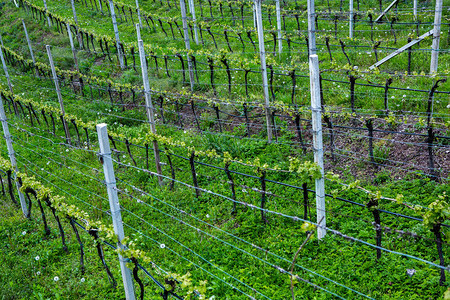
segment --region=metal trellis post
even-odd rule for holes
[[[44,6],[47,16],[47,18],[48,26],[51,27],[51,23],[50,18],[48,15],[48,9],[46,0],[43,0]]]
[[[1,47],[0,49],[0,59],[1,59],[4,72],[7,79],[7,82],[11,93],[13,93],[12,83],[11,82],[7,67],[3,54],[3,51]]]
[[[17,164],[10,134],[5,112],[1,95],[0,96],[0,120],[2,124],[5,139],[10,160],[11,164],[13,168],[13,175],[16,186],[18,193],[23,214],[26,218],[29,214],[29,211],[23,194],[20,190],[20,186],[19,183],[16,179],[16,174],[18,170]]]
[[[76,27],[77,32],[77,36],[79,43],[80,49],[82,49],[84,48],[83,43],[80,32],[79,31],[80,26],[79,25],[77,17],[76,12],[74,1],[75,0],[71,0],[71,3],[73,15],[74,20],[77,28]]]
[[[11,94],[13,94],[13,90],[12,85],[8,71],[5,60],[3,55],[3,51],[1,47],[0,48],[0,57],[3,67],[4,73],[5,71],[5,76],[7,79],[7,81]],[[17,106],[18,105],[14,102],[13,101],[13,106],[16,116],[19,116],[19,112]],[[0,34],[0,39],[2,42],[2,47],[4,47],[3,44],[3,42]]]
[[[114,7],[112,0],[109,0],[109,3],[112,21],[114,29],[115,36],[116,42],[116,46],[118,53],[119,63],[122,70],[125,69],[124,62],[124,60],[122,50],[120,45],[120,41],[118,28],[116,18]]]
[[[318,238],[321,239],[326,235],[326,221],[325,198],[324,175],[323,150],[322,128],[321,117],[321,111],[319,69],[318,55],[310,55],[309,61],[310,75],[311,102],[312,118],[313,145],[314,149],[314,162],[319,165],[322,175],[323,176],[315,181],[316,198],[317,222],[320,223],[317,228]]]
[[[156,134],[156,129],[154,115],[154,108],[152,102],[150,89],[149,84],[147,67],[146,63],[144,45],[142,40],[138,41],[139,46],[139,50],[143,80],[145,99],[146,107],[146,111],[152,134]],[[158,144],[156,140],[152,140],[153,147],[155,160],[156,168],[158,175],[163,175],[160,162],[160,157]],[[158,181],[160,185],[163,185],[162,177],[158,176]]]
[[[136,0],[136,10],[138,17],[140,29],[141,28],[143,27],[142,22],[140,10],[139,5],[139,0]]]
[[[430,73],[435,73],[437,72],[438,64],[439,46],[440,40],[440,34],[441,24],[443,5],[443,0],[436,0],[435,13],[434,25],[433,34],[432,51],[431,56]]]
[[[316,34],[315,23],[315,5],[314,0],[308,0],[307,2],[308,16],[308,36],[309,46],[308,44],[309,50],[309,54],[311,55],[316,54],[316,37],[315,32]]]
[[[99,5],[101,13],[103,14],[103,12],[102,1],[100,0],[98,0]]]
[[[74,61],[75,66],[78,71],[79,71],[79,67],[77,57],[77,52],[74,46],[74,44],[72,34],[70,28],[70,24],[67,24],[67,30],[73,55]]]
[[[283,53],[282,52],[283,47],[282,42],[281,22],[281,13],[280,4],[280,0],[276,0],[276,7],[277,23],[278,41],[279,54]]]
[[[181,10],[183,27],[185,44],[186,48],[189,52],[190,48],[190,42],[188,29],[186,11],[186,7],[185,2],[184,0],[180,0],[180,6]],[[194,89],[194,82],[195,82],[193,69],[192,62],[188,52],[187,54],[187,58],[189,73],[190,82],[191,90],[192,92]]]
[[[100,150],[105,178],[105,184],[107,189],[114,231],[118,238],[117,245],[118,249],[126,250],[126,247],[120,242],[125,238],[121,214],[121,209],[118,197],[114,169],[112,161],[111,152],[107,130],[107,125],[103,123],[96,125]],[[126,267],[127,259],[125,258],[119,253],[118,255],[125,292],[126,300],[135,300],[135,294],[131,270]]]
[[[26,25],[23,19],[22,18],[22,22],[26,38],[30,53],[31,58],[34,66],[36,66],[35,56],[34,55],[31,42],[29,38],[27,30]],[[39,76],[39,74],[37,69],[35,69],[36,75],[38,78]]]
[[[353,39],[354,21],[353,5],[354,6],[353,0],[349,0],[349,37]]]
[[[54,63],[52,56],[50,45],[46,45],[46,48],[51,68],[57,94],[61,112],[62,120],[64,128],[66,138],[66,142],[71,145],[71,139],[70,134],[67,123],[64,117],[65,115],[65,111],[62,97],[58,79],[55,68]]]
[[[267,71],[265,51],[264,37],[263,28],[261,6],[261,0],[254,0],[256,11],[257,26],[259,45],[261,65],[261,69],[265,102],[266,118],[267,134],[269,143],[272,142],[272,125],[270,109],[270,99],[268,87]]]
[[[190,12],[191,12],[194,24],[194,31],[195,41],[197,45],[199,44],[198,33],[196,18],[195,7],[194,1],[192,0],[188,0],[191,2],[190,7]]]

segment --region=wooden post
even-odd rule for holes
[[[315,25],[315,18],[316,14],[315,13],[315,5],[314,0],[308,0],[307,2],[308,16],[308,36],[309,46],[308,44],[309,50],[309,54],[311,55],[316,54],[316,46]]]
[[[156,128],[155,124],[154,115],[155,111],[152,103],[151,94],[149,85],[147,65],[146,64],[144,45],[142,40],[138,41],[139,46],[139,50],[141,65],[143,79],[144,91],[146,107],[146,111],[152,134],[156,134]],[[152,140],[153,144],[156,168],[158,175],[162,175],[162,171],[160,161],[160,156],[158,144],[156,140]],[[158,181],[161,186],[163,185],[163,181],[161,176],[158,176]]]
[[[51,23],[50,19],[48,15],[48,9],[46,0],[43,0],[44,6],[46,12],[47,18],[48,26],[51,27]]]
[[[353,38],[354,17],[353,8],[353,0],[349,0],[349,37],[352,38]]]
[[[107,189],[110,207],[110,211],[113,224],[114,231],[117,237],[117,249],[126,250],[126,247],[120,242],[125,238],[121,214],[121,210],[117,192],[116,181],[113,164],[112,161],[111,152],[107,130],[107,125],[103,123],[96,126],[97,130],[100,150],[100,153],[102,160],[105,177],[105,182]],[[127,259],[123,257],[120,253],[118,255],[125,292],[125,296],[127,300],[135,300],[135,295],[133,281],[131,271],[126,265]]]
[[[52,56],[50,45],[46,45],[46,48],[51,68],[57,94],[61,112],[62,120],[65,132],[66,140],[67,144],[71,144],[71,139],[69,130],[66,122],[64,118],[65,114],[65,110],[64,108],[63,101],[60,89],[59,83],[56,72]]]
[[[413,13],[416,19],[417,15],[417,0],[413,0]]]
[[[440,40],[440,33],[441,23],[443,4],[443,0],[436,0],[434,25],[433,34],[432,51],[431,56],[430,73],[435,73],[437,72],[438,64],[439,46]]]
[[[281,13],[280,4],[280,0],[276,0],[276,6],[277,24],[278,38],[278,42],[279,54],[283,53],[282,52],[283,44],[282,46],[282,41],[281,22]]]
[[[109,3],[112,21],[114,29],[115,36],[116,42],[116,47],[118,52],[119,62],[120,66],[122,70],[125,69],[123,55],[122,50],[120,45],[120,41],[118,28],[116,18],[114,7],[112,0],[109,0]]]
[[[185,45],[187,50],[189,51],[190,49],[190,42],[188,29],[186,11],[185,1],[184,0],[180,0],[180,6],[182,15],[182,19],[184,35]],[[189,55],[189,53],[187,53],[187,58],[189,73],[190,82],[191,90],[192,92],[194,89],[194,84],[195,82],[193,68],[191,59]]]
[[[139,0],[136,0],[136,9],[138,17],[139,23],[140,28],[144,28],[143,27],[141,16],[139,5]]]
[[[5,111],[4,109],[2,96],[0,94],[0,120],[2,124],[4,135],[11,164],[13,168],[13,176],[16,186],[18,193],[23,214],[25,217],[29,216],[29,211],[23,194],[20,190],[20,185],[16,178],[16,174],[18,170],[17,164],[10,134]]]
[[[312,116],[312,129],[313,137],[314,159],[315,163],[319,165],[322,175],[323,176],[315,181],[316,197],[317,223],[319,223],[317,231],[319,239],[322,239],[326,234],[326,218],[324,176],[323,149],[321,114],[320,83],[318,55],[310,55],[309,61],[310,73],[311,102]]]
[[[84,48],[83,41],[79,32],[79,25],[78,21],[75,7],[74,0],[71,0],[71,4],[73,15],[74,20],[76,25],[77,36],[79,43],[80,49],[82,49]]]
[[[27,30],[26,25],[23,19],[22,18],[22,22],[26,38],[30,53],[31,58],[34,66],[36,66],[35,56],[34,55],[31,42],[29,38]],[[36,76],[39,77],[39,74],[37,69],[35,67]]]
[[[254,0],[254,3],[256,10],[257,27],[259,44],[260,55],[261,65],[261,69],[263,85],[265,103],[266,117],[266,121],[268,141],[270,144],[272,141],[272,123],[270,109],[270,97],[268,87],[267,70],[265,52],[264,36],[263,29],[261,7],[261,0]]]
[[[73,40],[72,35],[70,28],[70,24],[67,24],[67,30],[69,38],[72,51],[74,60],[75,66],[77,70],[78,71],[79,71],[79,67],[77,57],[77,50],[75,49]]]

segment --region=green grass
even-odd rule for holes
[[[248,284],[272,299],[290,299],[290,277],[251,255],[288,270],[294,254],[307,236],[301,230],[302,222],[268,214],[268,224],[263,224],[260,211],[239,205],[234,214],[232,202],[205,192],[197,199],[191,189],[177,182],[173,191],[169,190],[168,179],[164,188],[159,187],[156,178],[126,166],[132,162],[123,144],[118,144],[122,166],[115,165],[119,188],[129,194],[120,196],[126,233],[164,270],[181,274],[191,273],[195,283],[207,279],[208,295],[221,299],[244,299],[241,293],[232,289],[221,280],[227,281],[256,298],[261,298],[242,283]],[[50,237],[43,236],[42,222],[35,204],[32,220],[24,220],[17,208],[12,206],[9,199],[2,196],[0,226],[0,249],[6,254],[1,257],[0,286],[0,296],[5,299],[70,299],[87,298],[117,299],[124,298],[116,253],[105,248],[106,260],[119,284],[117,289],[111,288],[91,238],[82,232],[87,254],[86,275],[80,275],[78,245],[67,222],[63,221],[68,240],[69,254],[62,251],[56,225],[51,223],[52,233]],[[377,299],[438,299],[449,286],[439,286],[438,270],[422,263],[393,254],[384,253],[378,261],[374,249],[329,233],[323,241],[311,240],[302,250],[294,270],[295,274],[345,298],[358,299],[358,295],[305,270],[301,266]],[[104,185],[97,181],[103,179],[102,167],[95,155],[82,150],[70,149],[12,128],[20,170],[36,176],[55,193],[67,196],[67,201],[88,212],[94,218],[110,224],[110,217],[100,211],[109,209]],[[158,125],[158,133],[195,146],[198,151],[214,149],[219,153],[229,152],[244,161],[258,158],[265,163],[287,169],[289,155],[312,161],[312,153],[303,156],[301,149],[287,144],[268,144],[263,133],[248,140],[206,133],[199,134],[193,129],[182,131],[173,127]],[[427,206],[444,192],[450,193],[449,185],[435,183],[424,176],[410,172],[400,179],[388,170],[370,171],[374,176],[365,176],[370,165],[362,162],[354,173],[344,166],[339,172],[345,180],[361,179],[363,186],[391,197],[401,192],[409,204]],[[138,121],[119,119],[115,115],[144,120],[145,116],[143,109],[122,109],[110,105],[106,92],[91,99],[86,87],[86,96],[75,95],[68,87],[62,87],[66,111],[87,121],[106,122],[109,129],[136,137],[143,127]],[[382,214],[382,226],[392,228],[392,232],[385,230],[382,241],[383,247],[439,263],[433,234],[419,222]],[[375,243],[372,211],[327,198],[328,226],[350,236]],[[28,30],[33,40],[43,44],[36,45],[38,61],[48,62],[43,49],[45,43],[52,44],[56,63],[60,68],[72,69],[71,52],[55,46],[68,47],[67,38],[30,19]],[[58,105],[51,80],[40,80],[11,67],[15,93],[51,105]],[[83,72],[125,83],[140,84],[140,74],[130,70],[121,72],[115,63],[83,53],[78,54]],[[303,216],[303,192],[267,182],[267,190],[277,196],[268,196],[266,208],[292,216]],[[18,18],[27,16],[7,3],[0,20],[5,44],[26,56],[27,49]],[[196,165],[200,187],[231,198],[231,192],[225,171]],[[233,174],[237,199],[256,206],[260,205],[261,193],[244,187],[262,188],[259,179]],[[81,26],[102,34],[112,35],[110,19],[76,4]],[[348,107],[347,87],[326,83],[326,103],[340,107]],[[374,101],[357,98],[358,107],[369,110],[383,108],[381,90],[358,88],[357,92]],[[298,299],[331,299],[331,295],[303,282],[295,282],[295,294]],[[151,77],[152,87],[181,91],[181,75],[173,72],[170,80],[160,73]],[[28,118],[17,119],[8,113],[9,118],[25,129],[59,143],[62,139],[47,134],[45,124],[31,129]],[[189,162],[174,157],[176,180],[192,185]],[[158,43],[163,47],[184,47],[181,41],[173,41],[163,35],[145,32],[146,43]],[[401,109],[425,111],[423,102],[402,103],[403,91],[389,93],[392,105],[402,104]],[[297,174],[268,171],[267,178],[298,186],[303,183]],[[433,79],[418,77],[404,77],[401,85],[428,90]],[[416,213],[396,203],[383,201],[378,208],[419,217]],[[140,271],[146,287],[146,299],[160,299],[156,285]],[[303,104],[309,104],[307,79],[298,81],[297,100]],[[49,1],[50,10],[70,18],[68,2]],[[363,192],[343,191],[340,196],[364,204],[370,199]],[[129,42],[135,41],[132,25],[120,24],[121,38]],[[145,149],[132,147],[132,153],[141,169],[145,166]],[[374,58],[363,57],[350,49],[351,60],[368,67]],[[249,90],[256,99],[261,92],[259,76],[251,73],[250,78],[256,85]],[[285,102],[290,103],[290,86],[286,83],[276,94]],[[202,129],[210,129],[215,118],[213,113],[203,113]],[[233,163],[230,169],[257,176],[255,169]],[[401,56],[386,69],[404,70],[405,57]],[[390,157],[388,146],[376,144],[379,158]],[[425,55],[421,54],[413,70],[427,70]],[[197,158],[202,162],[224,167],[221,159]],[[146,268],[163,283],[165,276],[147,263]],[[284,127],[282,141],[287,143],[292,140],[293,132]],[[274,256],[235,238],[237,237],[269,250]],[[175,10],[154,9],[158,13],[175,17]],[[170,174],[167,157],[162,156],[164,174]],[[234,99],[245,96],[243,87],[236,87]],[[175,154],[188,156],[187,149],[173,147]],[[220,74],[214,79],[221,84],[226,83],[226,74]],[[314,196],[310,194],[312,221],[315,214]],[[444,103],[435,106],[436,112],[447,113]],[[97,150],[95,133],[91,133],[90,140],[93,149]],[[148,1],[143,7],[149,10],[159,6]],[[339,188],[337,184],[327,182],[327,191]],[[411,278],[405,272],[412,267],[418,272]],[[333,57],[343,65],[345,58],[341,53]],[[218,89],[220,96],[227,96],[226,85]],[[145,193],[135,191],[121,180],[142,189]],[[209,74],[200,75],[201,82],[209,82]],[[415,238],[395,230],[411,232],[421,237]],[[233,129],[240,135],[246,131],[242,126]],[[448,260],[449,248],[444,244],[444,258]],[[198,92],[210,96],[212,91],[206,88]],[[448,242],[448,228],[442,228],[443,235]],[[281,57],[282,63],[291,63],[290,57]],[[7,157],[6,147],[1,145],[2,157]],[[242,74],[236,73],[236,81],[243,81]],[[63,135],[61,126],[57,126],[57,136]],[[444,69],[449,57],[442,55]],[[331,74],[333,79],[343,79],[341,75]],[[240,283],[213,266],[234,276]],[[47,219],[54,220],[47,208]],[[339,1],[333,1],[333,7],[339,7]],[[150,170],[154,171],[154,164],[150,159]],[[145,201],[139,204],[133,196]],[[206,48],[215,50],[210,43]],[[236,50],[235,57],[242,57]],[[448,82],[441,89],[448,89]],[[299,56],[299,62],[307,57]],[[1,85],[6,89],[5,79]],[[71,135],[76,136],[72,126]],[[218,20],[217,25],[226,23]]]

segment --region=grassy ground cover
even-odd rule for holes
[[[289,169],[289,157],[300,157],[302,161],[312,161],[312,154],[291,145],[288,135],[275,144],[268,144],[263,133],[248,139],[236,139],[231,131],[221,135],[160,125],[157,132],[187,146],[183,147],[166,146],[163,150],[170,154],[178,182],[171,191],[168,178],[161,189],[155,177],[147,174],[145,147],[132,146],[133,159],[124,143],[117,143],[116,169],[126,230],[131,239],[150,255],[153,262],[166,271],[181,274],[189,273],[194,282],[207,281],[207,296],[219,299],[245,299],[243,293],[256,298],[285,299],[291,297],[289,276],[278,269],[289,270],[294,254],[307,236],[301,227],[306,223],[274,214],[266,213],[267,222],[263,222],[259,207],[261,199],[261,169],[236,163],[231,164],[230,169],[257,177],[233,175],[236,186],[236,198],[255,207],[239,205],[234,212],[229,179],[224,171],[203,165],[196,165],[199,186],[205,190],[197,198],[192,188],[181,183],[193,184],[189,161],[174,155],[188,157],[193,148],[198,153],[214,149],[219,157],[197,156],[196,162],[224,167],[223,155],[227,152],[236,158],[255,163],[255,159],[284,170]],[[344,236],[330,234],[322,241],[313,239],[305,245],[296,261],[294,273],[313,284],[294,280],[296,299],[331,299],[334,293],[348,299],[361,298],[354,290],[377,299],[435,299],[442,296],[447,286],[439,286],[439,269],[398,255],[385,253],[377,261],[375,249],[345,237],[353,237],[375,244],[372,210],[327,197],[328,227],[340,231]],[[80,274],[78,262],[78,246],[67,222],[62,222],[68,236],[69,254],[62,251],[55,223],[51,222],[52,233],[49,238],[44,236],[38,211],[34,210],[31,221],[24,221],[8,198],[4,197],[1,222],[2,248],[9,253],[0,261],[11,268],[3,268],[1,280],[6,288],[0,293],[4,299],[25,298],[123,298],[116,253],[105,249],[106,259],[120,286],[113,290],[99,261],[92,239],[82,234],[89,262],[85,276]],[[92,217],[109,225],[108,205],[101,167],[97,157],[92,153],[62,145],[64,132],[58,122],[55,134],[50,134],[42,118],[40,125],[32,125],[30,116],[15,117],[9,113],[20,170],[33,175],[57,194],[67,196],[67,201],[90,213]],[[123,117],[144,120],[144,109],[122,109],[109,103],[106,92],[93,101],[72,92],[67,83],[62,90],[67,112],[87,122],[107,122],[111,131],[123,134],[130,139],[140,137],[148,130],[137,120],[124,121]],[[341,170],[346,183],[360,178],[363,187],[393,198],[401,192],[407,204],[427,206],[436,200],[439,195],[450,192],[448,185],[437,183],[418,173],[409,173],[401,179],[393,179],[387,171],[376,172],[375,177],[361,178],[355,173]],[[409,254],[439,264],[434,236],[422,223],[382,213],[382,246],[390,250]],[[39,61],[46,61],[43,44],[54,44],[54,55],[59,67],[72,68],[67,38],[30,19],[28,29],[33,40],[38,41],[36,53]],[[57,107],[52,80],[37,78],[16,68],[11,68],[15,94]],[[289,216],[304,216],[303,191],[267,182],[268,197],[265,209]],[[84,72],[128,83],[139,83],[139,75],[130,69],[122,73],[114,63],[82,52],[79,57]],[[8,4],[3,8],[1,20],[5,44],[25,55],[27,48],[20,31],[20,21],[10,21],[27,15]],[[110,19],[77,3],[80,25],[103,34],[112,35]],[[304,182],[313,189],[313,182],[296,173],[267,170],[265,178],[300,187]],[[176,90],[182,89],[181,74],[168,78],[151,77],[153,85]],[[418,217],[422,216],[396,202],[381,201],[377,208]],[[336,195],[365,204],[371,199],[359,190],[345,190]],[[160,291],[149,278],[140,273],[146,288],[146,299],[158,299]],[[149,35],[149,41],[163,41],[163,47],[183,47],[181,41],[174,41],[160,33]],[[407,77],[403,84],[424,88],[432,83],[432,79],[421,77]],[[49,9],[67,17],[71,16],[68,3],[50,1]],[[124,41],[134,42],[133,26],[121,24],[120,28]],[[161,270],[148,263],[147,268],[161,282],[168,278]],[[314,194],[309,192],[308,219],[314,221]],[[375,104],[361,100],[361,109],[383,108],[379,97]],[[333,105],[345,107],[344,97],[327,96]],[[448,228],[442,228],[445,240],[443,254],[448,257]],[[170,175],[169,159],[163,154],[163,174]],[[90,148],[97,150],[95,133],[90,131]],[[341,185],[327,181],[327,190],[340,189]],[[435,107],[445,117],[446,107],[444,102]],[[216,81],[226,83],[226,74],[221,74]],[[87,140],[82,136],[80,147],[87,147]],[[146,2],[142,8],[151,10],[155,7]],[[407,275],[407,268],[416,270],[413,276]],[[240,96],[245,93],[241,86],[235,93]],[[335,86],[335,93],[343,94],[340,86]],[[202,127],[208,128],[208,118],[204,118]],[[6,149],[2,145],[2,157],[7,157]],[[359,167],[363,171],[369,166],[362,163]],[[201,81],[207,82],[210,78],[205,74]],[[76,137],[75,129],[71,127],[71,136]],[[211,90],[199,91],[210,96]],[[411,103],[405,109],[417,108]],[[155,171],[151,159],[149,169]],[[7,85],[3,79],[2,86],[6,91]],[[175,10],[170,10],[170,16],[175,16]],[[213,44],[208,44],[209,49],[214,51]],[[208,191],[228,197],[216,196]]]

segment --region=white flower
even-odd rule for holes
[[[57,276],[55,276],[54,279],[55,282],[59,281],[59,277]]]
[[[406,272],[409,277],[412,277],[416,272],[416,270],[414,269],[407,269]]]
[[[126,155],[123,155],[123,158],[126,158]]]
[[[24,231],[23,230],[22,235],[26,235],[26,231]]]
[[[392,99],[396,98],[394,97],[396,96],[391,96]]]
[[[354,66],[353,68],[354,70],[358,70],[358,66]]]
[[[210,217],[209,214],[206,214],[206,218],[209,218]]]
[[[36,256],[35,259],[37,261],[41,258],[38,256]]]
[[[66,152],[69,152],[69,149],[66,149]]]
[[[165,244],[160,244],[160,248],[163,249],[165,248]]]
[[[404,93],[403,98],[406,98],[406,95]]]
[[[85,278],[81,278],[80,282],[83,282],[81,283],[85,282]]]
[[[50,163],[50,161],[48,161],[47,164],[48,166]]]
[[[36,275],[40,275],[41,273],[42,272],[38,271],[37,270]]]

